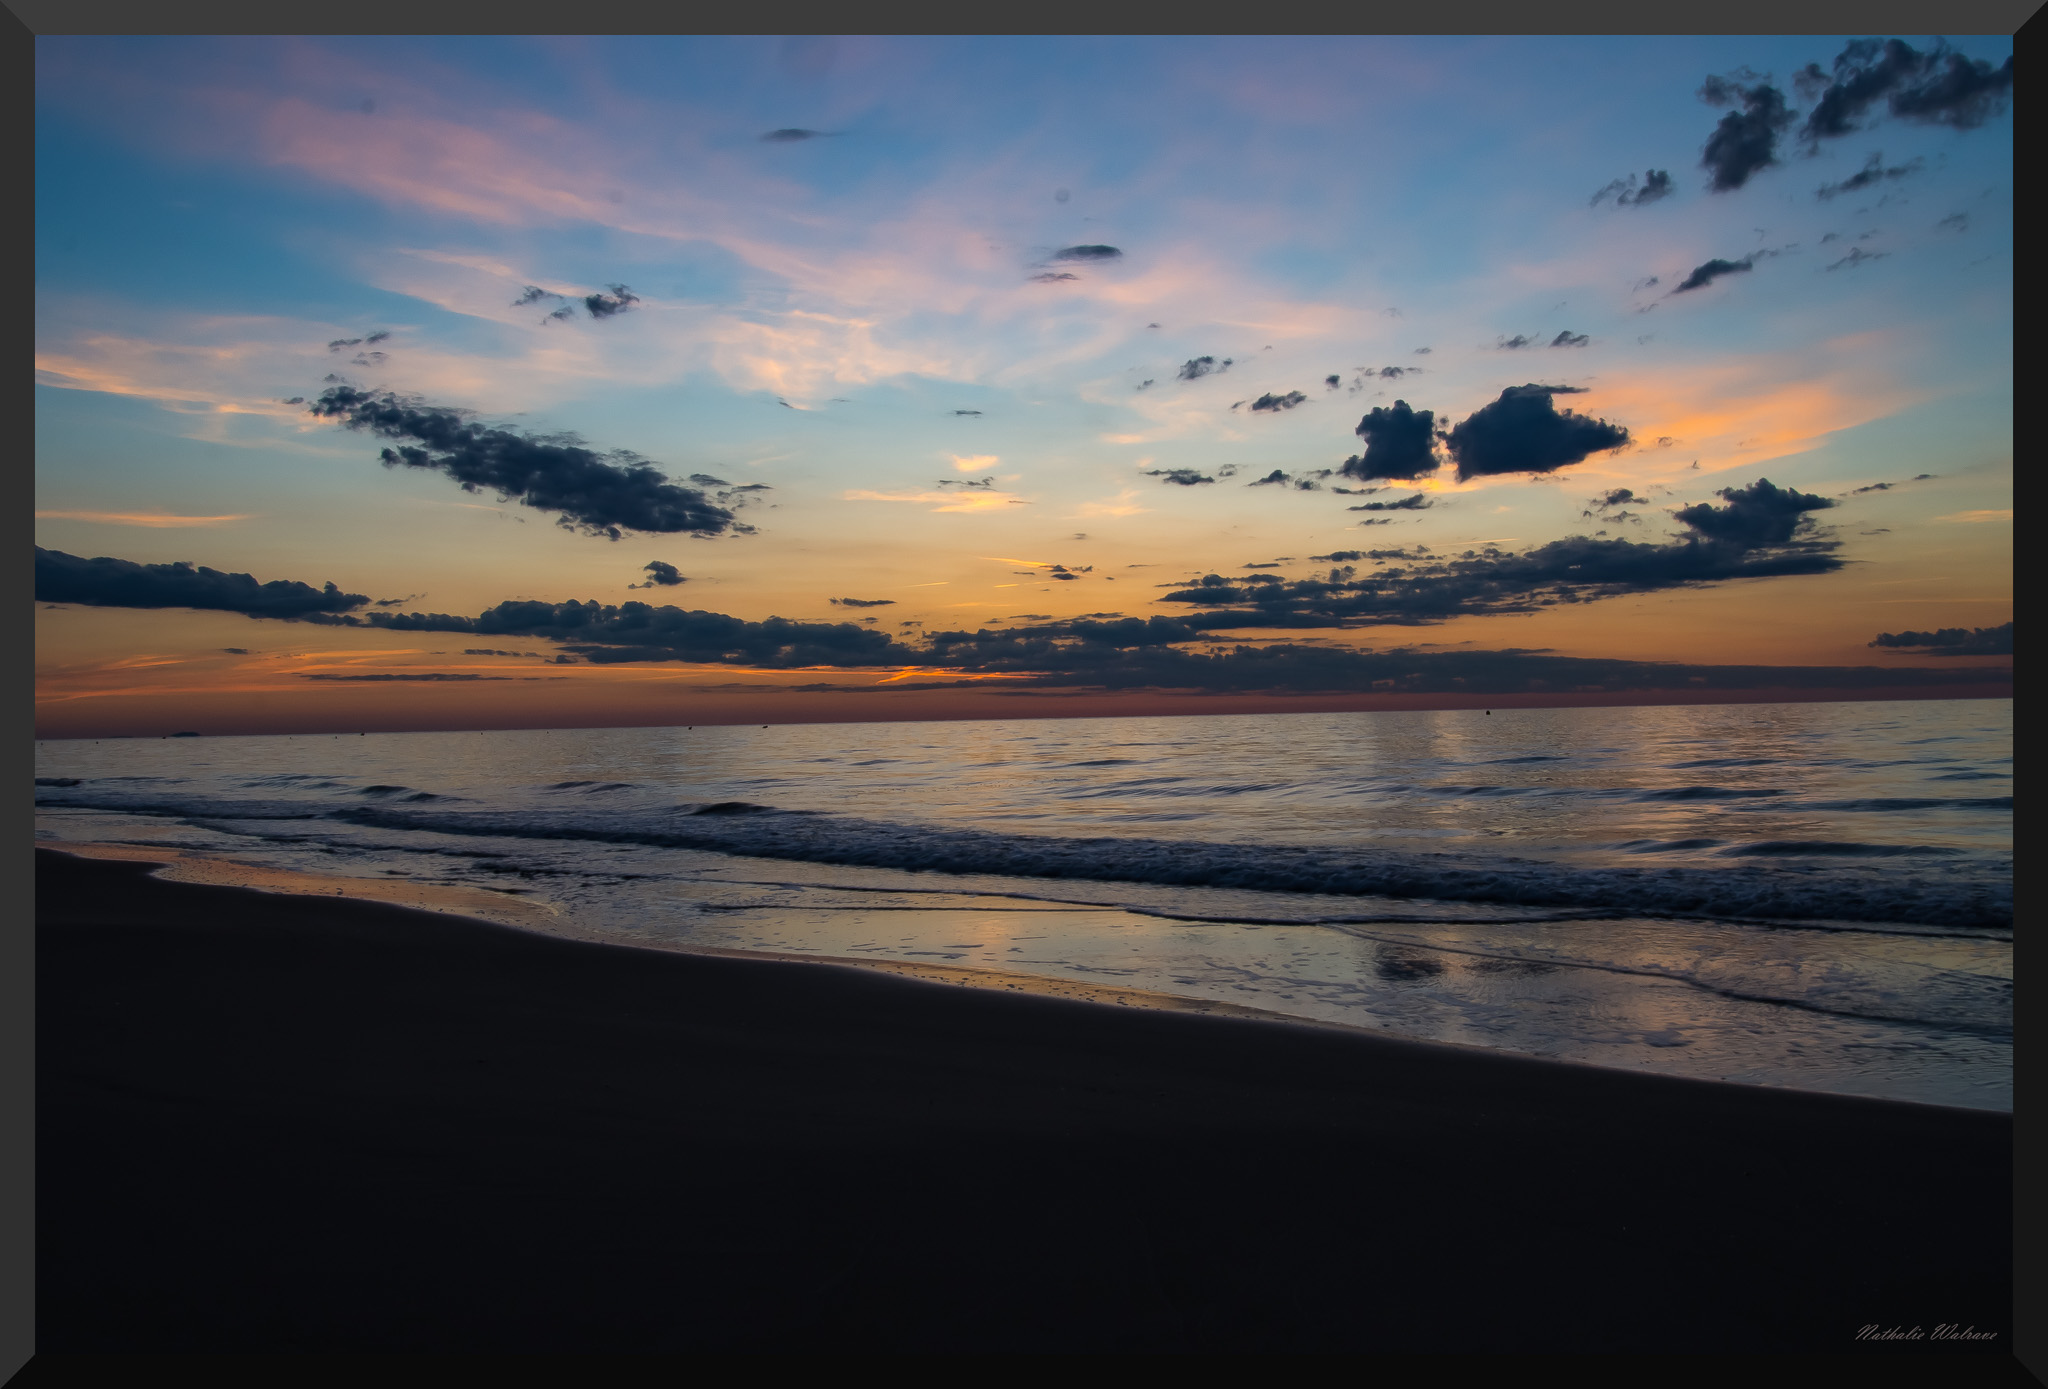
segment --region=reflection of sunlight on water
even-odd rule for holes
[[[2006,701],[1333,715],[367,736],[338,758],[332,740],[276,738],[38,745],[38,776],[122,778],[140,794],[206,793],[306,803],[309,814],[427,794],[484,810],[672,815],[677,808],[731,800],[897,822],[1100,839],[1127,861],[1123,840],[1155,839],[1197,858],[1208,843],[1506,855],[1586,866],[1744,868],[1726,850],[1767,840],[1930,845],[1961,851],[1945,859],[1887,859],[1870,871],[1911,877],[1966,868],[1984,880],[2009,881],[2010,812],[1980,803],[2010,787],[2010,702]],[[851,959],[893,969],[1007,972],[1075,990],[1114,987],[1599,1064],[1992,1107],[2010,1104],[2011,945],[2006,931],[1965,936],[1773,929],[1694,919],[1549,919],[1509,906],[1138,883],[840,867],[627,844],[478,836],[307,820],[172,819],[82,808],[41,813],[40,829],[69,838],[137,841],[294,874],[347,874],[349,893],[473,904],[441,908],[647,945]],[[1790,871],[1825,875],[1840,864],[1808,853]],[[1246,925],[1323,916],[1328,925]]]

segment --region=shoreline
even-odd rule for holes
[[[628,938],[579,927],[572,913],[504,890],[279,869],[171,846],[160,848],[121,843],[37,840],[36,849],[90,860],[157,864],[149,876],[162,882],[244,889],[263,894],[371,903],[457,917],[547,938],[659,954],[834,967],[1002,994],[1064,999],[1096,1006],[1134,1008],[1161,1013],[1236,1019],[1398,1041],[1485,1056],[1503,1056],[1629,1076],[1658,1075],[1684,1081],[1816,1096],[1861,1098],[1934,1110],[2011,1115],[2011,1107],[1951,1104],[1805,1087],[1690,1076],[1415,1035],[1395,1030],[1187,994],[990,967],[930,963],[885,956],[857,956],[714,946],[663,940]]]
[[[934,983],[862,968],[596,944],[387,904],[155,880],[142,865],[38,852],[39,1345],[48,1352],[1126,1351],[1547,1350],[1893,1352],[1853,1338],[1868,1323],[1975,1322],[1993,1341],[1916,1349],[2010,1352],[2012,1116],[1616,1071],[1291,1021],[1206,1016]],[[1873,1219],[1918,1195],[1933,1174],[1942,1219]]]

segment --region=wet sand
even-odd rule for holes
[[[820,964],[688,955],[573,940],[386,904],[152,879],[149,866],[37,851],[39,1352],[46,1353],[668,1353],[702,1351],[1364,1352],[1485,1350],[2011,1352],[2011,1116],[1671,1079],[1282,1022],[1123,1007]],[[1995,1331],[1992,1341],[1858,1341],[1864,1326]]]

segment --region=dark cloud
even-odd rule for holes
[[[1755,77],[1745,72],[1723,77],[1709,76],[1698,92],[1701,99],[1711,106],[1741,106],[1723,117],[1705,144],[1701,164],[1712,173],[1710,186],[1716,193],[1741,188],[1755,172],[1776,163],[1776,138],[1794,119],[1781,90],[1760,79],[1748,87],[1741,84]]]
[[[470,656],[536,657],[540,657],[543,653],[530,651],[524,652],[486,648],[465,648],[462,654]]]
[[[1324,381],[1326,388],[1331,389],[1337,389],[1341,384],[1341,377],[1335,373],[1326,377]]]
[[[1291,391],[1283,395],[1263,394],[1251,403],[1250,409],[1254,411],[1279,412],[1291,409],[1305,401],[1306,397],[1301,391]]]
[[[755,623],[726,615],[647,604],[633,599],[618,605],[573,601],[562,603],[516,600],[501,603],[475,617],[426,613],[313,616],[303,619],[326,625],[401,631],[448,631],[486,637],[518,636],[556,641],[594,664],[672,660],[781,669],[807,665],[848,666],[930,663],[925,653],[853,623],[798,622],[776,617]]]
[[[1917,157],[1902,165],[1884,167],[1881,151],[1870,155],[1859,172],[1837,183],[1823,185],[1816,190],[1816,196],[1823,200],[1830,200],[1844,193],[1858,191],[1907,177],[1923,168],[1925,160]]]
[[[1062,272],[1043,272],[1028,277],[1028,282],[1037,283],[1049,283],[1065,281],[1078,281],[1081,277],[1072,273]]]
[[[1190,468],[1172,468],[1146,471],[1145,476],[1159,478],[1165,483],[1183,486],[1190,486],[1213,483],[1215,479]]]
[[[1969,218],[1967,213],[1957,212],[1942,219],[1937,224],[1937,229],[1952,230],[1959,232],[1966,231],[1969,225]]]
[[[300,618],[312,614],[341,614],[370,604],[367,595],[343,593],[331,581],[319,590],[299,581],[276,580],[259,585],[248,573],[228,573],[190,563],[142,564],[110,557],[83,558],[37,546],[34,554],[35,601],[144,609],[180,607],[235,612],[254,618]]]
[[[1860,247],[1851,249],[1849,254],[1824,268],[1829,272],[1845,268],[1855,268],[1866,262],[1883,258],[1890,253],[1872,253],[1864,251]]]
[[[954,479],[949,478],[936,480],[935,486],[990,490],[994,488],[995,480],[992,475],[978,480]]]
[[[390,339],[391,333],[387,330],[379,330],[363,337],[331,340],[327,345],[329,352],[337,352],[346,348],[367,345],[372,345]],[[382,360],[386,354],[380,353],[367,354]]]
[[[1505,389],[1499,398],[1467,417],[1443,436],[1458,467],[1459,480],[1510,473],[1548,473],[1580,462],[1596,452],[1615,451],[1631,441],[1626,428],[1553,406],[1554,394],[1580,392],[1583,388],[1530,384]]]
[[[2013,622],[2008,622],[1998,627],[1966,629],[1952,628],[1926,632],[1911,631],[1880,634],[1867,645],[1878,648],[1917,650],[1923,653],[1941,656],[2013,655]]]
[[[1426,652],[1403,648],[1381,651],[1287,643],[1224,649],[1204,644],[1213,628],[1201,613],[1182,616],[1110,621],[1073,620],[1011,630],[934,631],[925,664],[979,673],[1002,673],[1018,677],[1014,685],[1146,687],[1217,691],[1267,689],[1501,692],[1539,690],[1678,690],[1807,687],[1870,687],[1907,680],[1931,684],[1992,684],[2005,672],[1968,669],[1901,672],[1896,668],[1717,667],[1566,657],[1539,650]],[[1230,581],[1209,575],[1211,589],[1235,587]]]
[[[1748,487],[1723,489],[1716,493],[1728,503],[1719,509],[1703,502],[1674,512],[1675,519],[1709,540],[1735,545],[1746,551],[1786,545],[1797,535],[1813,531],[1814,522],[1810,513],[1839,505],[1829,498],[1776,487],[1763,478]]]
[[[782,128],[767,132],[759,137],[763,142],[778,143],[797,143],[827,137],[832,133],[802,128]]]
[[[1646,504],[1647,499],[1636,494],[1630,488],[1615,488],[1602,494],[1593,502],[1596,508],[1604,510],[1631,504]]]
[[[1055,252],[1049,259],[1054,263],[1067,262],[1100,262],[1121,258],[1124,253],[1117,247],[1098,244],[1067,246]]]
[[[1884,98],[1892,115],[1922,123],[1945,124],[1960,130],[1973,129],[2004,110],[2014,82],[2011,56],[1996,70],[1987,61],[1967,59],[1940,43],[1924,54],[1900,39],[1850,41],[1834,61],[1832,74],[1823,73],[1817,64],[1811,64],[1798,75],[1803,89],[1820,93],[1800,135],[1811,143],[1852,133],[1874,103]]]
[[[1584,347],[1590,343],[1590,336],[1582,333],[1576,333],[1566,330],[1560,332],[1549,344],[1552,348],[1565,347]]]
[[[526,285],[520,297],[511,302],[511,307],[525,307],[546,300],[562,300],[564,296],[533,285]]]
[[[1210,374],[1225,371],[1233,364],[1232,359],[1225,359],[1219,364],[1215,357],[1206,355],[1186,361],[1177,373],[1177,380],[1194,380]]]
[[[972,409],[957,409],[951,412],[955,416],[979,416],[983,414],[983,411]]]
[[[1383,502],[1372,502],[1349,507],[1347,510],[1369,512],[1407,511],[1428,509],[1434,506],[1435,502],[1422,493],[1416,493],[1399,501]]]
[[[1516,554],[1492,547],[1437,557],[1425,548],[1333,552],[1314,561],[1390,560],[1374,575],[1283,581],[1265,575],[1265,584],[1211,575],[1176,585],[1158,601],[1202,609],[1179,619],[1195,630],[1433,624],[1461,615],[1535,612],[1547,607],[1738,579],[1826,573],[1841,568],[1837,542],[1816,534],[1810,513],[1833,503],[1759,483],[1722,491],[1725,506],[1702,504],[1677,513],[1687,533],[1661,544],[1577,535]]]
[[[1272,485],[1287,485],[1293,482],[1293,478],[1284,471],[1276,468],[1267,475],[1247,484],[1252,487]]]
[[[678,586],[688,581],[675,566],[666,562],[655,560],[647,563],[643,568],[649,577],[643,582],[627,585],[628,589],[651,589],[657,587]]]
[[[869,608],[882,606],[895,605],[897,600],[847,598],[833,598],[828,601],[835,605],[857,608]]]
[[[561,527],[618,540],[626,530],[711,536],[752,530],[699,490],[676,485],[644,458],[624,450],[601,456],[571,436],[532,436],[463,419],[462,412],[408,402],[391,393],[369,393],[343,384],[329,388],[310,408],[310,413],[383,438],[415,441],[379,451],[385,467],[402,466],[444,472],[469,492],[492,491],[534,509],[556,513]]]
[[[375,599],[373,606],[380,607],[397,607],[409,602],[416,601],[428,595],[421,593],[394,598]]]
[[[1501,338],[1497,344],[1500,349],[1514,350],[1534,345],[1537,339],[1526,335],[1517,335],[1510,338]]]
[[[1648,169],[1640,182],[1632,172],[1624,179],[1615,179],[1592,196],[1589,205],[1596,205],[1611,196],[1618,206],[1637,206],[1649,204],[1670,195],[1674,190],[1672,178],[1668,171]]]
[[[1435,412],[1413,410],[1405,400],[1397,400],[1392,407],[1375,407],[1363,417],[1353,432],[1366,441],[1366,453],[1348,458],[1339,469],[1342,475],[1364,481],[1379,479],[1412,480],[1434,471],[1441,464],[1436,452]]]
[[[1753,257],[1745,257],[1738,262],[1715,258],[1695,267],[1682,282],[1669,293],[1674,294],[1690,291],[1705,287],[1721,276],[1751,271],[1753,267]]]
[[[1896,93],[1889,99],[1892,114],[1917,122],[1948,125],[1959,130],[1973,129],[2003,112],[2013,85],[2013,60],[2010,55],[1995,71],[1987,61],[1967,59],[1953,52],[1940,51],[1930,56],[1931,74],[1919,84]]]
[[[252,652],[246,648],[231,647],[220,649],[227,654],[248,655]]]
[[[591,317],[595,319],[604,319],[626,312],[632,304],[640,302],[639,297],[622,284],[612,284],[607,286],[609,293],[598,293],[585,296],[582,301]]]

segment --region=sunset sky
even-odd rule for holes
[[[1617,692],[1637,678],[1613,662],[1987,672],[2010,655],[2013,220],[2010,38],[1182,39],[38,39],[36,180],[38,726],[45,736],[1150,711],[1169,689],[1221,709],[1276,692]],[[1774,684],[1693,672],[1677,685]]]

